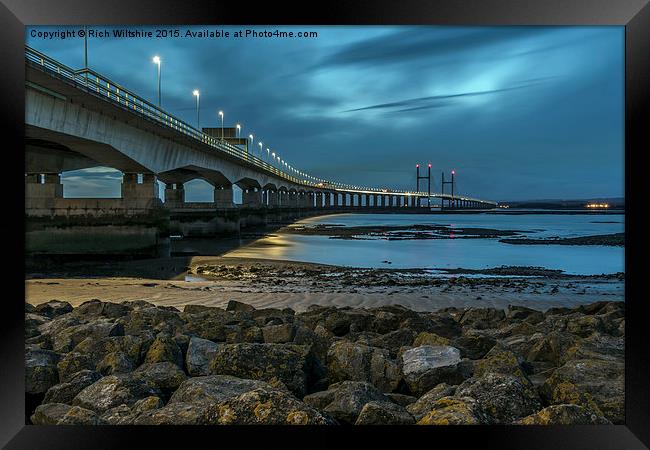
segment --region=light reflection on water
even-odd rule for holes
[[[331,239],[326,236],[314,236],[274,233],[274,235],[228,253],[224,256],[289,260],[357,267],[412,268],[461,268],[478,269],[502,266],[535,266],[562,270],[570,274],[594,274],[624,272],[624,251],[623,247],[601,246],[536,245],[516,245],[501,243],[496,239],[477,239],[387,240],[377,239],[363,240]],[[439,215],[383,214],[341,214],[304,219],[298,223],[307,225],[326,224],[339,224],[347,226],[376,226],[424,224],[432,224],[452,226],[456,229],[466,227],[524,231],[525,236],[533,238],[552,237],[571,237],[624,232],[624,216],[611,214],[593,215],[542,214],[520,215],[475,214]]]

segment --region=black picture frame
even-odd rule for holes
[[[232,445],[236,448],[251,448],[250,441],[255,440],[266,446],[309,448],[344,446],[352,441],[367,448],[424,445],[441,448],[473,441],[477,446],[495,448],[635,449],[650,446],[650,386],[648,374],[650,357],[646,332],[646,295],[636,294],[640,282],[638,273],[644,269],[633,262],[640,252],[639,205],[633,198],[645,194],[636,172],[641,171],[640,156],[647,147],[650,83],[650,7],[647,0],[450,0],[444,1],[386,0],[250,3],[200,1],[191,3],[168,0],[114,1],[84,0],[0,0],[1,100],[4,169],[2,191],[5,218],[0,224],[9,263],[4,272],[8,289],[4,290],[2,309],[3,325],[0,329],[0,444],[9,448],[110,448],[131,447],[139,437],[151,448],[188,447]],[[625,97],[626,280],[625,284],[626,308],[626,425],[549,427],[508,426],[494,427],[475,426],[398,428],[394,427],[367,428],[193,427],[53,427],[25,425],[24,400],[24,221],[23,175],[15,166],[23,164],[24,100],[24,25],[71,24],[171,24],[267,24],[290,25],[432,24],[449,25],[625,25],[626,84]]]

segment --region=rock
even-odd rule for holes
[[[59,403],[46,403],[38,406],[31,418],[33,425],[100,425],[104,423],[95,412],[76,406],[72,406]]]
[[[133,412],[137,414],[142,412],[154,410],[160,408],[164,405],[163,401],[157,396],[152,396],[139,400],[134,404],[133,408]]]
[[[209,375],[209,364],[216,352],[219,345],[211,341],[192,336],[190,339],[186,356],[186,364],[187,372],[192,376]]]
[[[373,347],[388,349],[392,357],[396,356],[399,349],[404,346],[411,346],[415,337],[415,333],[405,328],[403,328],[372,338],[368,341],[369,345]]]
[[[59,377],[57,368],[57,364],[60,358],[59,354],[51,351],[28,347],[26,351],[25,358],[25,392],[29,394],[40,394],[44,393],[53,386],[59,383]]]
[[[581,337],[587,337],[596,332],[605,332],[606,330],[605,323],[601,317],[597,315],[588,315],[570,319],[567,323],[567,331]]]
[[[484,410],[494,419],[495,423],[504,424],[511,424],[516,420],[534,413],[542,407],[540,399],[532,384],[523,382],[519,377],[512,375],[492,373],[486,373],[479,377],[468,380],[459,386],[455,395],[461,397],[470,397],[476,399]]]
[[[105,423],[95,412],[88,409],[77,406],[73,406],[57,423],[57,425],[104,425]]]
[[[387,392],[395,391],[400,381],[401,376],[398,364],[391,359],[388,351],[360,344],[343,341],[339,341],[332,344],[327,354],[328,368],[328,376],[332,382],[337,382],[349,380],[370,382],[382,391]]]
[[[133,308],[127,304],[123,303],[121,304],[110,302],[102,302],[99,300],[95,299],[85,302],[73,310],[73,314],[79,317],[85,318],[92,317],[105,317],[115,319],[122,317],[128,314]]]
[[[45,316],[32,313],[26,313],[25,316],[25,335],[26,339],[41,335],[40,327],[45,324],[51,320],[50,318]]]
[[[269,381],[276,379],[284,383],[289,390],[299,397],[304,396],[313,380],[311,375],[316,364],[307,347],[293,344],[265,344],[243,343],[241,344],[226,344],[219,346],[209,366],[211,374],[230,375],[242,378]]]
[[[131,424],[136,414],[125,404],[120,405],[106,411],[100,415],[100,419],[106,423],[110,425],[127,425]]]
[[[435,402],[432,406],[432,409],[417,422],[418,425],[483,425],[492,423],[491,417],[485,413],[478,402],[472,398],[443,397]]]
[[[46,393],[44,398],[43,403],[71,403],[73,398],[86,387],[92,384],[102,376],[98,373],[90,370],[82,370],[72,375],[68,382],[63,383],[52,386]]]
[[[169,400],[169,404],[175,403],[194,404],[203,402],[214,403],[218,403],[237,396],[260,387],[270,387],[268,384],[262,381],[237,378],[238,377],[223,375],[213,375],[209,376],[202,376],[190,378],[183,382],[174,393]]]
[[[96,366],[90,355],[74,352],[69,352],[58,363],[56,367],[58,373],[58,377],[61,382],[69,382],[75,374],[82,370],[86,370],[95,371]]]
[[[427,331],[438,335],[445,338],[451,339],[461,335],[463,330],[460,324],[451,314],[443,312],[436,312],[428,314],[428,324],[427,328],[419,331]]]
[[[182,368],[183,366],[183,355],[180,348],[174,339],[168,336],[162,335],[158,335],[147,351],[145,358],[145,363],[171,362]]]
[[[460,320],[460,324],[466,329],[471,328],[481,330],[493,328],[498,328],[501,323],[505,318],[505,313],[502,309],[488,308],[482,308],[478,309],[474,308],[469,308],[465,313]]]
[[[36,313],[36,309],[35,306],[29,303],[25,302],[25,313],[28,314]]]
[[[244,342],[249,343],[263,343],[264,341],[263,334],[261,328],[255,325],[246,324],[248,325],[228,325],[225,327],[226,339],[226,343],[240,343]]]
[[[101,413],[121,404],[125,404],[130,407],[134,405],[137,400],[150,396],[162,396],[162,391],[152,383],[132,374],[120,374],[118,375],[110,375],[102,378],[91,385],[83,389],[72,401],[73,405],[80,406]]]
[[[538,323],[544,320],[544,314],[540,311],[528,308],[522,306],[508,305],[508,311],[506,315],[506,318],[512,321],[525,321],[533,324]]]
[[[227,305],[226,310],[227,311],[250,312],[252,312],[256,310],[253,306],[240,302],[234,300],[230,300]]]
[[[625,354],[625,345],[624,336],[616,337],[601,333],[594,333],[586,338],[578,340],[573,340],[574,344],[573,346],[563,351],[559,360],[562,364],[571,359],[600,359],[604,361],[619,362],[623,362]]]
[[[165,309],[161,307],[149,306],[146,304],[141,307],[136,307],[128,314],[117,319],[117,323],[123,324],[124,330],[124,334],[136,336],[163,333],[169,336],[173,336],[182,330],[185,323],[180,317],[180,313],[176,310]],[[134,306],[132,301],[129,306]]]
[[[421,395],[441,383],[456,384],[460,383],[471,375],[471,370],[465,363],[461,363],[460,353],[458,349],[448,346],[419,346],[406,351],[402,354],[403,365],[402,370],[406,383],[411,391],[416,394]]]
[[[540,337],[528,352],[526,360],[540,362],[548,362],[556,366],[560,365],[561,359],[565,356],[568,349],[574,345],[577,340],[572,334],[560,331],[553,331]]]
[[[293,324],[281,324],[277,325],[273,325],[262,328],[263,339],[265,343],[288,343],[293,341],[295,334],[295,328]]]
[[[53,333],[52,337],[53,343],[53,350],[59,352],[68,352],[74,349],[77,344],[89,337],[99,339],[110,336],[124,336],[124,327],[120,324],[112,322],[110,319],[100,318],[90,322],[64,328],[58,332]]]
[[[132,336],[110,336],[100,338],[92,337],[88,337],[79,343],[73,350],[74,355],[82,354],[86,357],[78,361],[72,360],[73,367],[83,364],[88,368],[95,370],[105,375],[131,372],[139,365],[142,359],[142,353],[144,353],[149,343],[140,337]]]
[[[450,339],[442,337],[434,333],[424,331],[418,334],[412,344],[415,347],[426,345],[433,346],[444,346],[449,345]]]
[[[369,330],[375,332],[382,334],[385,334],[398,329],[401,320],[400,316],[394,313],[386,311],[378,311],[374,313],[374,319],[369,326]]]
[[[445,383],[441,383],[430,390],[423,395],[413,403],[407,406],[406,407],[407,411],[418,421],[433,409],[436,402],[442,398],[453,396],[456,390],[456,386],[451,386]]]
[[[216,342],[222,342],[226,341],[227,330],[227,326],[236,323],[231,313],[217,308],[201,309],[197,311],[190,309],[193,312],[188,314],[186,306],[186,312],[182,313],[181,318],[186,322],[183,326],[183,333],[189,335]]]
[[[350,424],[354,424],[365,404],[371,401],[390,402],[389,398],[382,394],[376,387],[371,384],[366,382],[350,381],[344,381],[330,386],[327,391],[311,394],[304,397],[303,401],[307,404],[322,410],[339,421]]]
[[[466,334],[455,338],[451,340],[450,345],[460,350],[461,357],[468,358],[474,360],[483,358],[492,348],[496,343],[495,339],[486,335],[471,331]]]
[[[337,336],[343,336],[347,334],[351,331],[358,332],[367,331],[370,327],[375,317],[371,313],[363,310],[352,310],[349,308],[323,307],[314,305],[309,307],[307,311],[295,316],[313,330],[318,324]]]
[[[610,361],[595,359],[579,359],[568,361],[562,366],[557,369],[546,380],[540,389],[540,394],[550,404],[576,404],[603,414],[609,420],[615,424],[624,423],[624,361]]]
[[[565,404],[561,405],[553,405],[545,408],[536,413],[523,418],[514,423],[524,425],[586,425],[611,424],[611,422],[602,416],[600,413],[581,406],[570,404]]]
[[[40,304],[35,307],[35,313],[46,316],[50,318],[50,319],[58,316],[72,312],[73,308],[70,303],[57,300],[51,300],[47,302]]]
[[[333,341],[333,334],[320,325],[316,326],[313,331],[305,325],[298,325],[295,334],[293,341],[294,344],[309,346],[311,352],[322,362],[327,362],[327,352]]]
[[[224,425],[330,425],[337,424],[334,420],[315,409],[298,400],[290,394],[276,389],[265,387],[260,387],[218,404],[218,423]]]
[[[107,354],[101,361],[100,360],[94,368],[103,375],[108,375],[120,373],[127,373],[132,371],[135,369],[136,363],[123,352],[112,352]]]
[[[72,407],[70,405],[58,403],[48,403],[37,406],[36,408],[30,419],[33,425],[56,425]]]
[[[161,408],[145,411],[137,415],[133,418],[131,423],[135,425],[217,425],[218,413],[216,404],[211,405],[203,403],[197,404],[176,402],[178,403],[170,403]]]
[[[489,351],[483,359],[474,362],[474,375],[478,376],[489,373],[505,374],[517,376],[525,383],[529,382],[526,374],[520,362],[520,360],[513,352],[498,344]]]
[[[160,389],[165,396],[171,395],[187,378],[184,372],[174,363],[167,361],[152,363],[146,363],[137,368],[134,374],[145,380],[150,384]]]
[[[364,405],[354,425],[411,425],[415,423],[413,416],[403,407],[393,402],[386,402],[370,401]]]
[[[406,407],[416,402],[418,398],[413,396],[403,394],[395,393],[385,393],[384,395],[390,399],[393,402],[401,406]]]

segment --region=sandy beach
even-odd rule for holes
[[[432,311],[447,307],[492,307],[504,309],[509,305],[520,305],[542,310],[554,307],[571,307],[603,300],[623,301],[623,280],[615,277],[527,276],[494,276],[487,278],[472,278],[457,274],[435,279],[418,270],[358,269],[307,263],[212,256],[196,256],[163,259],[159,260],[68,264],[57,270],[28,274],[26,282],[26,302],[36,305],[55,299],[65,300],[75,306],[92,299],[114,302],[145,300],[157,305],[181,308],[188,304],[224,307],[231,300],[242,301],[258,308],[289,307],[298,312],[306,310],[309,305],[333,306],[372,307],[398,304],[417,311]]]

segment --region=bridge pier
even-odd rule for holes
[[[214,204],[216,208],[232,208],[234,207],[232,186],[214,186],[213,196]]]
[[[262,203],[262,195],[261,191],[257,188],[250,188],[242,191],[242,206],[250,208],[259,208]]]
[[[316,194],[316,200],[315,207],[318,208],[322,208],[323,206],[323,194],[321,191],[317,191]]]
[[[184,188],[183,183],[166,183],[165,190],[165,200],[164,205],[169,208],[174,208],[181,207],[185,200],[185,192]]]
[[[25,196],[26,206],[26,210],[32,209],[53,208],[54,204],[56,198],[63,198],[63,187],[58,173],[48,173],[44,174],[28,173],[26,176]]]
[[[268,190],[267,193],[268,202],[267,205],[270,208],[276,208],[278,205],[278,195],[277,191],[272,190]]]
[[[339,194],[338,192],[334,192],[333,197],[333,206],[336,208],[340,207],[339,206]]]

